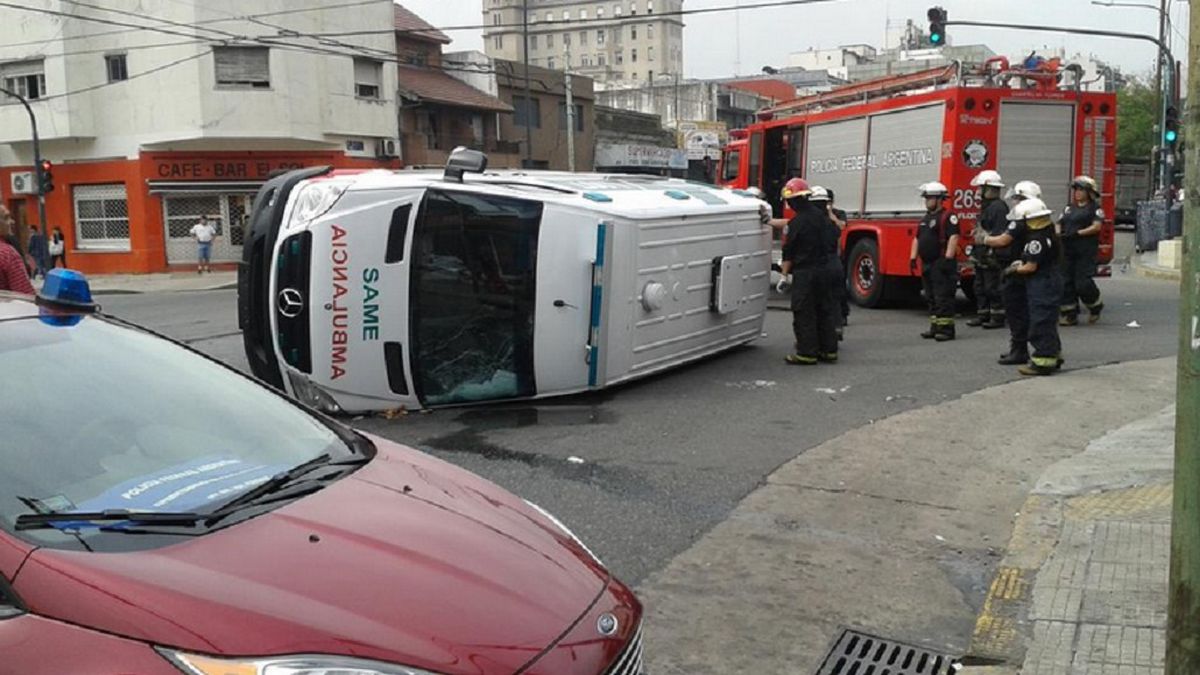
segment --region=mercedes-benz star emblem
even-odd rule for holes
[[[618,619],[611,613],[603,613],[597,620],[597,631],[603,636],[608,637],[614,635],[617,631],[619,627]]]
[[[286,288],[279,292],[278,297],[278,309],[280,314],[287,318],[295,318],[299,316],[304,308],[304,300],[302,294],[297,290],[293,288]]]

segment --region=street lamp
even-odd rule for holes
[[[42,159],[36,117],[27,99],[13,91],[0,87],[0,93],[16,99],[23,105],[30,119],[32,147],[34,158],[34,165],[35,185],[37,190],[39,223],[44,234],[47,230],[45,207],[45,195],[41,185],[42,167]]]

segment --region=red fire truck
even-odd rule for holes
[[[720,184],[733,188],[760,187],[780,217],[784,215],[779,193],[786,179],[797,176],[835,191],[837,206],[848,213],[849,223],[843,233],[842,250],[847,265],[851,297],[861,306],[874,307],[910,283],[909,252],[924,205],[916,190],[923,183],[940,179],[951,191],[950,207],[959,214],[961,223],[960,280],[969,281],[973,273],[966,253],[981,197],[969,182],[981,169],[997,169],[1009,185],[1028,179],[1041,185],[1044,201],[1057,213],[1067,205],[1070,179],[1079,173],[1094,176],[1103,191],[1102,206],[1108,220],[1101,234],[1098,275],[1111,274],[1115,180],[1116,94],[1082,91],[1079,67],[1027,69],[1012,66],[1001,56],[975,68],[959,64],[854,84],[791,101],[760,112],[755,125],[732,132],[720,166]],[[962,283],[963,290],[971,297],[971,283]]]

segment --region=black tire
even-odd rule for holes
[[[874,308],[882,305],[885,298],[886,276],[880,273],[879,252],[877,243],[874,239],[864,238],[857,241],[851,249],[846,261],[848,275],[848,291],[852,300],[861,307]]]

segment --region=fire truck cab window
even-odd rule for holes
[[[723,161],[722,167],[722,181],[732,181],[737,178],[739,169],[741,152],[740,150],[734,150],[730,151],[726,151]]]
[[[784,126],[767,129],[765,136],[765,146],[762,156],[762,188],[768,201],[772,204],[776,216],[781,218],[784,214],[781,193],[783,186],[790,177],[788,172],[787,130]]]
[[[412,346],[412,366],[418,394],[427,406],[531,396],[536,393],[533,354],[537,248],[542,206],[539,202],[475,193],[430,190],[422,203],[414,235],[410,306]]]

